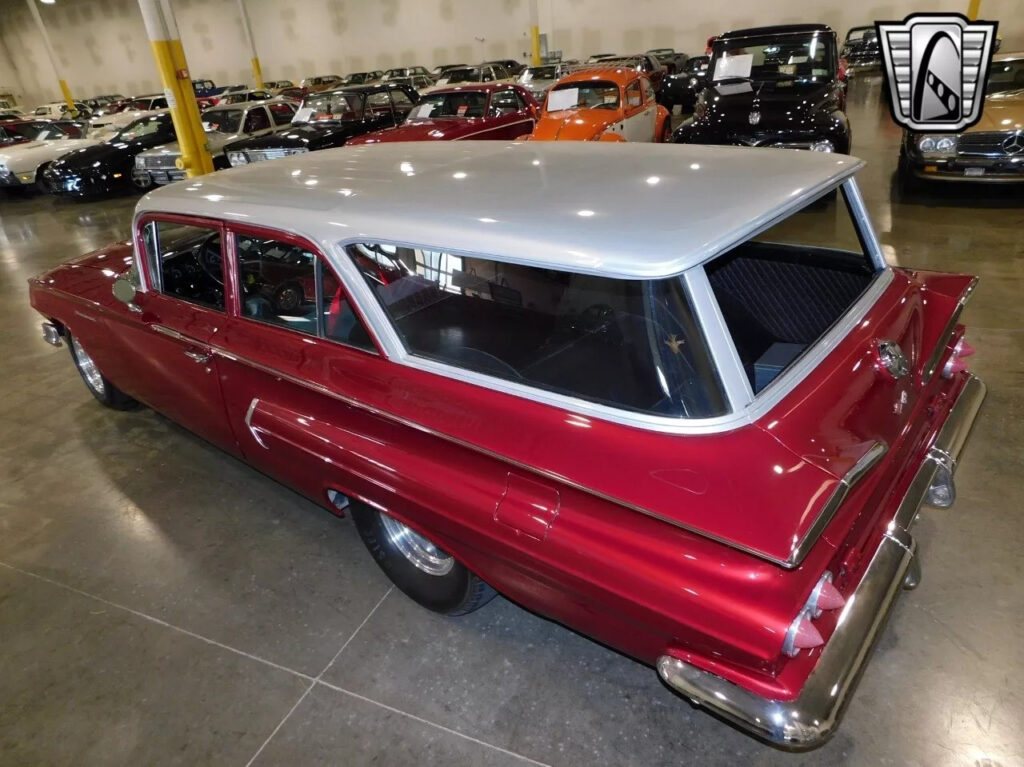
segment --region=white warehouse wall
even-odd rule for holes
[[[265,77],[275,79],[383,68],[405,64],[471,63],[486,58],[520,58],[528,51],[529,0],[246,0]],[[604,51],[627,53],[668,45],[692,54],[702,53],[706,37],[730,29],[774,23],[825,22],[840,31],[878,19],[902,19],[908,12],[928,10],[965,11],[968,0],[890,0],[862,6],[845,0],[820,0],[809,7],[805,0],[733,0],[717,8],[706,2],[661,0],[538,0],[541,30],[548,34],[549,46],[573,58]],[[56,5],[39,5],[63,71],[76,97],[116,91],[132,96],[161,89],[136,0],[57,0]],[[235,0],[172,0],[193,77],[208,77],[220,84],[250,81],[249,58]],[[24,0],[0,0],[0,87],[12,86],[23,105],[58,99],[58,87]],[[1000,19],[1005,51],[1024,49],[1024,27],[1019,0],[982,0],[982,17]]]

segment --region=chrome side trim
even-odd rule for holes
[[[794,545],[786,566],[790,568],[798,566],[815,544],[845,500],[849,492],[887,452],[888,446],[881,442],[876,442],[868,450],[850,469],[843,477],[799,542]]]
[[[704,706],[752,734],[780,746],[796,749],[818,747],[837,727],[847,701],[899,591],[905,586],[911,588],[921,579],[916,559],[916,542],[909,531],[932,483],[937,467],[936,453],[957,459],[987,391],[983,382],[970,376],[927,456],[917,471],[886,530],[858,586],[848,598],[834,630],[810,674],[795,699],[784,701],[767,698],[667,653],[657,660],[657,672],[667,684],[700,706]]]
[[[922,383],[928,383],[933,376],[945,351],[946,342],[955,329],[963,309],[978,284],[978,278],[974,278],[961,296],[955,309],[939,337],[933,350],[922,372]]]
[[[181,333],[175,330],[159,324],[150,324],[149,327],[156,332],[181,342],[202,346],[205,346],[204,342]]]
[[[252,425],[252,420],[253,414],[259,402],[259,398],[253,398],[247,410],[244,420],[246,426],[252,435],[254,440],[264,449],[269,449],[260,436],[257,430]]]
[[[524,471],[544,478],[589,495],[660,521],[698,536],[781,566],[788,567],[786,561],[711,534],[610,495],[605,494],[574,482],[557,473],[521,462],[411,420],[380,409],[366,403],[333,391],[321,385],[302,379],[212,345],[211,350],[213,354],[224,359],[251,367],[274,377],[307,389],[373,415],[446,441]]]

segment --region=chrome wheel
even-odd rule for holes
[[[71,349],[83,378],[90,389],[98,396],[102,398],[106,393],[106,388],[101,373],[93,360],[85,351],[76,337],[72,336],[70,340]]]
[[[435,576],[444,576],[452,570],[455,564],[455,559],[429,540],[395,519],[386,514],[381,513],[380,518],[388,542],[412,564],[422,571]]]

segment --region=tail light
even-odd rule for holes
[[[813,623],[813,619],[820,617],[823,611],[838,609],[844,606],[845,600],[832,583],[833,576],[827,570],[821,577],[801,610],[788,629],[782,647],[783,653],[790,657],[795,657],[801,649],[807,649],[824,645],[824,639]]]
[[[942,369],[942,377],[948,379],[959,373],[967,370],[967,366],[963,359],[975,353],[975,349],[962,338],[954,348],[952,353]]]

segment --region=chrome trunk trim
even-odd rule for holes
[[[958,300],[958,304],[939,337],[933,350],[922,372],[922,383],[928,383],[936,371],[946,349],[946,342],[955,330],[964,307],[972,295],[978,283],[978,278],[975,277]]]
[[[657,660],[657,672],[666,683],[699,706],[703,706],[754,735],[779,746],[795,749],[818,747],[837,727],[846,703],[900,588],[913,588],[921,578],[916,556],[916,542],[909,532],[938,470],[937,454],[957,459],[987,391],[984,383],[971,375],[894,514],[856,590],[848,597],[832,636],[828,639],[815,666],[795,699],[783,701],[766,698],[667,653]]]
[[[798,566],[813,547],[844,501],[849,492],[887,452],[888,446],[880,442],[875,442],[856,462],[843,477],[824,505],[816,518],[799,542],[795,543],[790,556],[785,567],[792,568]]]

